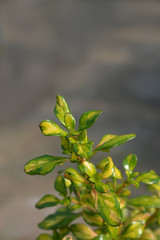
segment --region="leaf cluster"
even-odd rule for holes
[[[80,116],[78,129],[75,129],[76,122],[65,100],[62,96],[57,96],[57,103],[53,111],[65,130],[52,120],[45,120],[40,123],[40,129],[45,136],[59,136],[61,140],[62,153],[68,156],[58,156],[44,155],[33,159],[26,163],[24,169],[27,174],[32,175],[45,175],[53,171],[56,166],[65,164],[65,162],[71,162],[72,166],[59,173],[54,182],[54,187],[59,195],[47,194],[40,199],[36,204],[36,208],[41,209],[57,206],[56,211],[48,216],[37,225],[42,229],[51,231],[48,233],[40,234],[36,240],[71,240],[75,239],[80,240],[121,240],[125,239],[156,240],[160,239],[160,178],[154,170],[147,172],[140,173],[134,171],[137,164],[137,158],[135,154],[130,154],[123,159],[123,165],[125,172],[125,177],[123,178],[121,172],[115,165],[110,155],[110,149],[135,138],[135,134],[119,135],[105,134],[97,145],[93,148],[94,142],[89,140],[87,134],[87,129],[91,127],[101,113],[101,111],[91,111],[85,112]],[[151,194],[146,196],[132,197],[130,187],[132,185],[139,189],[140,183],[146,184]],[[104,158],[96,165],[91,161],[91,157],[99,151],[104,151]],[[80,218],[80,224],[76,221]]]

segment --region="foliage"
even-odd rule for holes
[[[45,155],[35,158],[26,163],[24,168],[26,173],[30,175],[45,175],[53,171],[56,165],[62,165],[70,161],[73,167],[70,167],[65,170],[60,172],[55,181],[55,190],[59,193],[59,197],[51,194],[47,194],[36,203],[36,208],[41,209],[48,207],[58,206],[56,211],[48,216],[37,225],[42,229],[47,230],[51,230],[50,234],[46,233],[38,235],[37,240],[71,240],[75,239],[80,240],[110,240],[137,239],[144,240],[155,239],[160,239],[160,177],[152,170],[148,172],[140,173],[134,171],[137,163],[137,158],[135,154],[130,154],[124,158],[123,164],[126,176],[123,180],[120,170],[115,165],[109,153],[111,148],[115,147],[135,138],[135,134],[121,135],[123,136],[108,134],[104,135],[96,147],[93,148],[93,141],[90,141],[87,136],[87,129],[91,127],[101,113],[101,111],[90,111],[83,113],[80,118],[78,130],[75,130],[76,122],[65,100],[62,96],[57,96],[57,102],[54,111],[55,115],[66,130],[63,129],[52,120],[45,120],[40,123],[40,128],[43,134],[47,136],[57,135],[61,140],[62,154],[67,154],[67,157],[61,157]],[[135,197],[130,197],[131,192],[130,187],[132,185],[138,189],[141,182],[147,185],[152,195]],[[99,162],[97,166],[91,161],[91,157],[99,151],[104,151],[104,158]],[[81,218],[79,223],[72,223],[76,218]]]

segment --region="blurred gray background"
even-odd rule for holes
[[[29,176],[24,174],[23,169],[25,163],[32,158],[45,154],[61,155],[60,142],[57,137],[46,137],[41,134],[38,126],[40,121],[47,119],[57,121],[53,113],[57,94],[64,95],[77,121],[82,112],[89,110],[102,110],[103,113],[89,132],[90,140],[94,139],[96,144],[104,134],[125,134],[134,132],[138,135],[136,139],[112,150],[111,155],[116,165],[122,169],[122,160],[128,153],[137,153],[139,171],[146,171],[153,169],[159,172],[160,139],[159,141],[160,116],[160,2],[152,0],[127,1],[73,0],[0,0],[0,109],[1,114],[0,121],[0,240],[32,240],[41,232],[36,225],[52,210],[35,210],[34,205],[42,195],[53,192],[53,181],[55,173],[44,176]],[[99,160],[105,154],[99,154],[93,161]]]

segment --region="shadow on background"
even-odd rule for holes
[[[42,136],[38,127],[39,122],[45,119],[57,120],[53,115],[53,110],[57,94],[63,95],[69,104],[73,114],[78,119],[82,112],[89,110],[100,110],[104,112],[89,132],[90,139],[95,139],[96,144],[105,133],[118,134],[125,134],[134,132],[138,135],[136,139],[111,151],[114,160],[121,169],[123,157],[132,152],[137,154],[139,171],[157,170],[160,145],[159,137],[160,119],[160,113],[159,109],[160,101],[160,31],[159,27],[160,19],[160,3],[156,1],[95,1],[72,1],[30,0],[26,1],[18,0],[14,1],[4,0],[0,2],[0,106],[1,110],[0,127],[0,180],[1,184],[0,193],[0,239],[7,240],[25,240],[34,239],[40,231],[35,225],[42,220],[48,210],[39,211],[34,208],[34,204],[43,194],[52,193],[55,174],[50,174],[44,177],[38,176],[31,177],[24,174],[23,166],[29,159],[46,153],[56,155],[61,154],[59,138]],[[100,159],[104,155],[100,154],[95,161]]]

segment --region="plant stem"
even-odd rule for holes
[[[120,187],[116,193],[117,193],[118,196],[121,192],[122,192],[125,187],[129,185],[128,181],[125,181],[121,187],[121,189]]]

